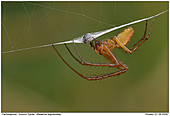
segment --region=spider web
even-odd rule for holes
[[[2,26],[3,32],[2,53],[7,53],[26,50],[45,47],[51,46],[53,44],[62,41],[72,40],[74,38],[78,36],[83,35],[88,32],[93,32],[101,30],[106,29],[124,24],[124,22],[128,22],[142,18],[147,16],[151,16],[151,14],[148,5],[149,3],[145,2],[141,3],[131,2],[127,2],[127,8],[120,2],[61,2],[2,2]],[[137,6],[142,5],[145,13],[142,17],[142,15],[138,16],[136,11],[134,10]],[[131,5],[130,14],[126,14],[127,11],[120,10],[121,5],[127,10]],[[121,21],[117,20],[123,17],[127,17]],[[105,8],[108,4],[109,8]]]
[[[51,30],[51,34],[53,31],[56,35],[55,34],[55,39],[57,38],[58,40],[65,37],[63,33],[67,32],[68,31],[66,27],[67,22],[74,21],[73,23],[82,18],[82,17],[86,19],[91,20],[98,23],[96,29],[96,31],[100,24],[103,24],[109,26],[113,26],[113,24],[106,23],[101,21],[101,9],[102,5],[100,2],[98,6],[100,10],[99,11],[100,15],[99,19],[96,19],[92,17],[94,16],[89,16],[84,13],[85,11],[82,2],[77,2],[73,3],[67,2],[20,2],[4,2],[2,3],[3,7],[3,14],[2,12],[3,17],[2,26],[3,26],[4,34],[8,40],[9,45],[8,50],[12,49],[10,50],[21,48],[23,47],[20,47],[24,42],[25,38],[27,38],[29,34],[32,34],[32,30],[36,28],[38,26],[44,24],[45,21],[51,22],[55,22],[51,24],[54,29]],[[11,18],[6,18],[8,17],[8,13],[9,11],[14,9],[15,11],[18,6],[21,11],[22,12],[15,12],[15,13],[20,16],[16,18],[15,19],[9,20]],[[15,23],[12,27],[14,29],[18,28],[22,30],[15,35],[18,37],[13,36],[11,25],[8,28],[9,23],[13,21],[14,24],[16,21],[16,26]],[[46,44],[51,41],[54,42],[54,38],[47,38],[48,42],[42,42],[42,44]],[[35,42],[30,44],[34,45],[36,46],[31,48],[37,48]],[[49,30],[45,26],[42,31]],[[27,44],[23,46],[32,46]],[[52,20],[48,20],[51,18],[49,17],[53,17]],[[76,12],[71,10],[71,9],[75,10],[76,8]],[[21,22],[26,24],[21,24],[20,20]],[[20,25],[24,26],[20,28]],[[33,41],[36,38],[32,38]],[[6,51],[4,47],[3,51]],[[21,16],[22,17],[24,18],[22,20]],[[73,7],[77,7],[75,8],[73,9]],[[69,19],[73,18],[73,20]],[[43,39],[45,38],[41,38],[41,40]],[[8,8],[11,7],[12,5],[12,8]],[[75,15],[76,18],[74,18]],[[31,40],[31,38],[28,39]],[[41,44],[36,44],[39,45]]]

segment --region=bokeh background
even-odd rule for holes
[[[166,13],[155,18],[154,26],[149,39],[135,53],[131,54],[126,53],[121,49],[112,50],[115,56],[125,63],[129,68],[127,72],[121,75],[98,81],[88,81],[80,77],[64,64],[52,47],[48,47],[3,54],[1,54],[1,112],[66,112],[70,111],[87,112],[168,112],[169,108],[169,100],[168,59],[168,48],[169,42],[168,38],[169,26],[169,12]],[[58,42],[70,40],[76,37],[81,36],[88,32],[94,32],[104,30],[112,27],[121,25],[136,20],[152,16],[165,10],[169,9],[168,2],[1,2],[1,17],[2,21],[1,26],[2,31],[1,48],[1,52],[9,51],[13,49],[19,49],[33,47]],[[64,45],[55,45],[56,49],[60,52],[64,59],[75,69],[79,72],[85,75],[96,75],[108,73],[116,71],[116,68],[96,67],[82,66],[75,61],[68,52]],[[93,62],[107,62],[107,60],[100,55],[96,54],[87,44],[76,44],[79,52],[86,61]],[[145,21],[131,25],[134,28],[135,32],[128,46],[129,48],[143,36],[145,25]],[[125,27],[97,38],[103,40],[116,35],[122,31]],[[77,57],[72,43],[68,45],[73,54]],[[152,22],[152,18],[148,22],[148,32]]]

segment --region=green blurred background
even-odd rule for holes
[[[168,112],[169,108],[168,69],[168,52],[169,12],[156,17],[152,31],[149,40],[144,43],[134,54],[129,54],[120,49],[113,50],[114,55],[125,63],[129,68],[127,72],[121,75],[115,77],[111,77],[100,81],[88,81],[80,77],[64,64],[52,47],[48,47],[23,51],[4,54],[1,54],[1,76],[2,92],[1,96],[2,100],[1,111],[4,112],[55,112],[76,111],[80,111],[84,112],[88,111],[121,112]],[[58,42],[70,40],[76,37],[81,36],[88,32],[92,32],[104,30],[113,27],[110,25],[118,26],[136,20],[152,16],[165,10],[169,9],[168,2],[1,2],[2,7],[1,16],[2,21],[1,25],[2,31],[2,37],[1,44],[2,52],[14,49],[18,49],[48,44]],[[57,45],[56,47],[66,61],[79,72],[85,75],[96,75],[108,73],[116,71],[116,68],[107,68],[83,66],[77,63],[69,54],[64,45]],[[96,54],[87,44],[76,44],[79,52],[86,61],[93,62],[107,62],[107,60],[100,55]],[[135,32],[128,46],[129,48],[143,36],[145,25],[145,21],[130,26],[134,28]],[[122,31],[125,27],[97,38],[103,40],[116,35]],[[76,54],[74,49],[73,44],[68,44],[69,48]],[[152,23],[152,19],[148,21],[148,32]]]

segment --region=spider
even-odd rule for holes
[[[155,17],[154,16],[150,30],[146,38],[145,37],[147,29],[147,21],[146,19],[146,24],[144,34],[142,38],[129,49],[126,46],[130,40],[134,33],[134,29],[132,27],[128,27],[118,34],[118,36],[114,36],[109,39],[107,39],[103,41],[93,38],[92,42],[91,40],[90,42],[90,46],[95,52],[100,54],[104,56],[110,63],[91,63],[87,62],[82,58],[78,52],[75,44],[73,39],[73,41],[74,47],[78,56],[82,61],[82,62],[75,57],[71,52],[67,46],[68,45],[64,44],[68,51],[74,59],[82,65],[96,66],[115,67],[119,70],[119,71],[107,74],[100,75],[94,76],[85,76],[81,74],[71,67],[63,58],[59,53],[56,48],[52,45],[55,50],[59,56],[69,68],[70,68],[76,73],[83,78],[89,80],[99,80],[107,78],[112,76],[116,76],[124,73],[128,70],[128,66],[127,66],[121,61],[117,58],[115,56],[112,52],[113,49],[116,48],[122,49],[126,52],[131,54],[132,53],[136,51],[149,37],[152,30],[153,25]],[[88,38],[90,37],[89,33],[88,33],[83,36],[83,42],[88,44],[89,40]]]

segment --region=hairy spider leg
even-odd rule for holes
[[[141,41],[140,39],[139,42],[138,46],[135,47],[132,51],[129,49],[124,45],[123,44],[115,35],[115,38],[116,42],[127,52],[131,54],[132,53],[138,49],[136,48],[139,48],[149,37],[152,30],[153,25],[155,17],[154,16],[150,30],[147,37],[143,39],[143,37]],[[145,36],[145,33],[144,34]],[[142,40],[143,40],[143,41],[142,42]],[[138,42],[137,41],[137,43],[138,43]],[[141,42],[141,43],[140,44],[140,42]],[[132,45],[132,47],[133,47],[133,46]]]
[[[77,50],[76,46],[74,42],[74,39],[73,42],[76,52],[79,57],[83,62],[81,62],[73,55],[69,49],[65,43],[65,45],[67,49],[73,58],[81,64],[83,65],[98,66],[114,67],[116,67],[120,70],[119,71],[125,70],[125,68],[127,72],[128,67],[121,64],[123,64],[122,61],[120,65],[119,62],[112,52],[110,50],[106,45],[103,45],[102,49],[103,48],[102,50],[100,47],[100,51],[98,48],[98,53],[99,51],[101,55],[102,54],[105,58],[111,62],[111,64],[109,63],[101,63],[99,64],[95,63],[91,63],[84,61],[84,60],[80,55]],[[91,46],[95,52],[96,49],[98,44],[95,44],[95,48],[92,44]]]
[[[100,44],[99,46],[97,42],[94,47],[92,44],[91,46],[96,53],[99,53],[103,55],[107,60],[111,62],[111,65],[110,63],[105,65],[106,64],[102,65],[104,64],[99,64],[99,66],[105,66],[112,67],[116,67],[120,70],[117,72],[115,72],[115,74],[119,74],[119,73],[121,74],[127,71],[128,69],[128,67],[114,56],[114,55],[110,50],[105,44],[105,43],[100,41],[96,39],[101,45]],[[85,62],[78,52],[76,47],[74,41],[73,42],[74,46],[77,54],[81,60]],[[98,65],[93,65],[96,66]],[[115,76],[117,75],[112,75]],[[98,47],[100,46],[100,48]]]
[[[95,39],[92,41],[95,41],[95,45],[93,45],[93,42],[90,42],[90,47],[92,47],[92,48],[95,52],[100,54],[104,56],[107,60],[113,64],[117,64],[117,69],[118,67],[119,71],[123,69],[126,69],[124,68],[123,67],[121,64],[120,65],[117,59],[113,53],[111,52],[110,47],[114,47],[113,48],[117,47],[115,44],[103,42],[99,40]],[[97,43],[98,41],[99,43],[100,44]],[[108,46],[107,45],[109,45],[109,49]]]
[[[90,48],[91,46],[93,50],[97,53],[102,54],[105,58],[111,62],[111,64],[109,63],[106,64],[102,63],[98,64],[90,63],[91,66],[103,66],[112,67],[116,67],[120,70],[118,71],[122,70],[122,67],[119,66],[119,63],[116,57],[115,56],[106,45],[104,45],[105,43],[100,41],[96,39],[92,41],[97,41],[95,44],[95,47],[91,41],[90,44]],[[85,63],[87,66],[87,62],[85,62],[83,58],[82,58],[78,52],[74,42],[74,39],[73,42],[76,52],[79,57],[83,62],[83,66]],[[100,43],[100,45],[97,43],[98,42]],[[113,46],[115,46],[114,44]]]
[[[116,76],[122,74],[128,70],[128,67],[122,62],[118,59],[117,59],[120,65],[121,67],[122,65],[123,70],[121,70],[117,72],[106,74],[95,76],[85,76],[81,74],[71,67],[62,57],[54,46],[55,45],[52,45],[54,49],[62,60],[63,60],[64,63],[76,73],[83,78],[87,79],[88,80],[99,80],[113,76]]]
[[[74,46],[76,50],[76,52],[79,57],[82,61],[82,62],[77,59],[72,53],[69,49],[67,45],[65,44],[64,44],[69,52],[73,58],[81,64],[84,65],[97,66],[102,66],[111,67],[115,67],[118,65],[116,64],[102,63],[91,63],[84,61],[84,60],[80,55],[78,52],[76,47]]]
[[[94,64],[96,63],[91,63],[87,64],[89,63],[85,61],[84,60],[80,55],[78,52],[73,39],[73,43],[77,54],[79,57],[83,62],[81,64],[85,65],[98,66],[102,66],[113,67],[117,67],[120,72],[122,69],[125,69],[123,65],[119,65],[119,63],[116,57],[115,56],[106,45],[104,45],[105,43],[99,40],[95,39],[92,41],[96,41],[100,43],[100,45],[97,43],[96,42],[94,47],[93,43],[90,43],[90,47],[92,47],[92,48],[95,52],[103,55],[107,60],[111,62],[111,65],[110,63],[104,64],[106,63]],[[75,58],[72,54],[69,49],[68,50],[73,57],[74,58]],[[108,44],[110,45],[117,46],[113,44],[112,44]]]
[[[144,35],[140,40],[133,45],[130,49],[131,50],[144,39],[145,39],[147,28],[147,21],[146,19],[146,24],[145,28]]]
[[[114,64],[117,64],[117,67],[120,72],[122,69],[125,69],[123,65],[120,64],[118,60],[110,50],[107,46],[103,44],[104,45],[100,45],[103,47],[99,49],[99,53],[103,55],[107,60]]]
[[[73,55],[69,49],[65,43],[65,45],[67,49],[73,58],[81,64],[83,65],[98,66],[114,67],[116,67],[120,70],[122,70],[123,65],[119,66],[119,63],[114,55],[107,47],[108,46],[105,46],[107,50],[103,51],[105,50],[101,50],[101,53],[99,54],[101,54],[108,60],[113,64],[107,63],[91,63],[84,61],[84,60],[80,55],[78,52],[74,42],[74,39],[73,41],[76,52],[79,57],[83,62],[81,62]],[[94,47],[92,44],[91,47],[93,48],[94,52],[97,47]],[[124,67],[123,69],[125,69]]]

